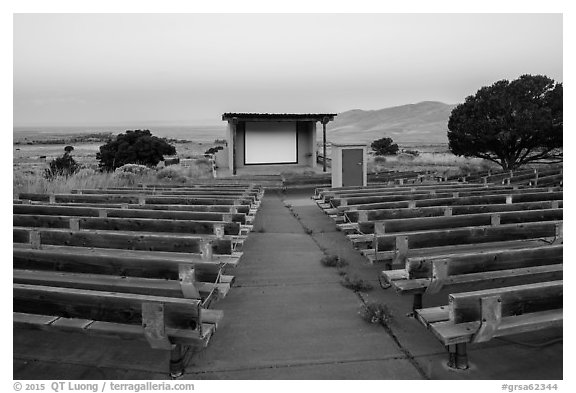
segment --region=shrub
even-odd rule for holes
[[[343,286],[356,292],[367,292],[372,290],[373,288],[372,284],[355,276],[351,278],[346,274],[341,282]]]
[[[129,163],[150,166],[155,166],[164,159],[164,155],[172,155],[176,154],[176,148],[164,140],[152,135],[149,130],[138,130],[132,131],[128,130],[123,134],[119,134],[116,138],[101,146],[99,151],[96,156],[100,166],[103,170],[110,171]]]
[[[207,155],[216,154],[218,151],[223,150],[224,147],[222,146],[214,146],[216,147],[212,147],[206,150],[204,154]]]
[[[341,268],[348,265],[347,261],[335,255],[329,255],[325,256],[320,260],[321,264],[327,267],[334,267]]]
[[[140,176],[148,175],[154,171],[150,168],[144,165],[134,164],[126,164],[117,168],[114,172],[121,173],[119,172],[127,173],[131,173]]]
[[[374,162],[377,164],[381,164],[386,163],[386,158],[382,156],[378,156],[374,157]]]
[[[395,155],[399,149],[398,144],[394,143],[392,139],[388,137],[383,138],[379,139],[372,142],[371,147],[374,151],[376,155]]]
[[[376,302],[369,302],[362,305],[359,313],[362,318],[366,321],[373,324],[380,324],[388,327],[392,319],[391,313],[387,305]]]
[[[156,175],[157,179],[160,180],[167,181],[186,182],[186,177],[182,175],[182,173],[177,168],[171,167],[167,167],[158,171]]]
[[[44,175],[46,179],[52,179],[58,176],[63,176],[67,177],[72,175],[78,171],[80,167],[72,157],[67,152],[61,157],[59,157],[53,160],[49,163],[49,168],[45,169]]]
[[[420,155],[419,151],[415,150],[411,150],[407,149],[403,151],[403,153],[408,154],[409,154],[416,157]]]

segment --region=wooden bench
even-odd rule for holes
[[[555,327],[563,327],[563,281],[553,281],[453,294],[449,295],[449,302],[446,306],[418,309],[415,313],[418,320],[424,324],[449,351],[449,367],[457,369],[468,369],[467,343],[480,343],[489,341],[493,338],[534,331]]]
[[[562,220],[563,216],[563,209],[543,209],[539,210],[506,211],[502,212],[470,214],[460,215],[447,215],[435,217],[418,217],[359,222],[355,226],[359,233],[366,234],[376,233],[378,234],[436,229],[493,225],[494,226],[506,224],[530,222],[537,222],[557,220]]]
[[[13,207],[13,214],[41,215],[64,216],[102,217],[117,218],[143,218],[154,219],[187,220],[216,221],[246,223],[246,213],[212,212],[173,211],[138,209],[131,209],[96,207],[71,206],[53,205],[23,204],[15,204]]]
[[[519,203],[501,204],[492,204],[444,206],[421,207],[413,208],[389,209],[359,210],[349,210],[344,213],[348,222],[361,222],[408,218],[427,217],[452,216],[467,214],[490,213],[495,212],[516,211],[563,208],[563,200],[556,200],[554,201],[543,201]]]
[[[170,196],[142,195],[94,194],[44,194],[22,193],[18,197],[22,199],[34,201],[40,201],[52,203],[86,203],[112,203],[127,204],[150,205],[251,205],[254,201],[250,198],[231,198],[223,196],[203,197]]]
[[[454,292],[475,290],[562,279],[563,245],[558,245],[543,246],[535,248],[492,250],[483,252],[437,255],[407,258],[404,269],[381,271],[381,282],[393,288],[398,294],[413,296],[413,309],[422,308],[423,295],[435,294],[441,291],[450,291]]]
[[[397,201],[362,203],[351,205],[341,205],[336,207],[336,212],[345,212],[352,209],[359,210],[386,209],[411,208],[419,207],[440,206],[479,205],[480,204],[507,204],[527,202],[543,201],[562,200],[563,196],[562,191],[524,193],[495,194],[477,196],[440,198],[412,199],[409,198]],[[334,204],[334,200],[330,202]]]
[[[67,203],[61,202],[56,205],[62,207],[86,207],[112,209],[160,210],[164,211],[185,212],[209,212],[232,213],[242,213],[247,214],[250,212],[251,206],[247,205],[157,205],[151,204],[145,205],[122,203],[103,203],[77,202]],[[21,200],[15,199],[12,203],[21,205],[42,206],[55,206],[49,202],[39,201]]]
[[[441,188],[425,190],[420,190],[396,192],[392,191],[356,194],[342,194],[334,196],[325,202],[333,202],[333,206],[340,206],[381,202],[405,200],[410,200],[440,198],[461,197],[489,195],[533,193],[559,191],[559,187],[521,188],[515,186],[501,186],[485,187],[467,188],[447,189]]]
[[[203,306],[207,307],[213,300],[226,296],[234,277],[223,275],[223,267],[236,264],[238,259],[219,259],[206,255],[194,256],[145,254],[131,251],[118,253],[111,249],[87,249],[78,247],[52,246],[45,249],[36,249],[15,247],[13,251],[14,282],[40,285],[72,287],[78,288],[147,294],[152,294],[160,296],[184,297],[202,300]]]
[[[489,188],[481,184],[473,184],[468,187],[457,186],[453,185],[447,186],[418,186],[399,188],[370,188],[358,190],[344,191],[337,192],[335,191],[324,191],[319,194],[324,202],[328,202],[335,198],[361,197],[364,196],[387,195],[402,195],[418,193],[421,194],[443,192],[461,192],[479,190],[485,190]],[[512,189],[512,187],[505,187],[508,189]]]
[[[18,227],[13,227],[13,242],[30,244],[34,248],[39,248],[43,245],[63,245],[83,247],[129,249],[133,250],[202,253],[202,249],[210,249],[215,254],[231,255],[237,248],[233,238],[226,236],[220,237],[205,235],[203,236],[148,232],[122,231],[105,231],[101,230],[79,231],[61,229]]]
[[[175,378],[184,374],[186,353],[190,350],[197,350],[206,347],[221,318],[221,313],[214,312],[208,313],[202,308],[200,300],[138,294],[13,283],[13,321],[14,329],[28,329],[55,330],[78,333],[95,336],[146,340],[152,348],[170,351],[170,375]]]
[[[562,222],[554,221],[516,224],[509,224],[497,226],[483,226],[433,230],[387,234],[376,234],[373,238],[373,250],[363,250],[364,255],[368,256],[373,261],[388,260],[388,265],[395,264],[404,264],[412,249],[426,249],[433,253],[434,249],[448,246],[465,245],[535,239],[547,239],[551,242],[561,242],[563,234]]]
[[[13,225],[17,227],[33,227],[56,228],[64,228],[72,230],[103,230],[153,232],[162,232],[188,234],[211,234],[221,237],[227,235],[240,236],[240,224],[234,222],[212,221],[184,220],[141,218],[88,217],[80,216],[42,215],[13,214]]]

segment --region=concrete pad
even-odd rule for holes
[[[223,370],[216,372],[190,373],[186,374],[185,379],[219,379],[226,380],[230,379],[245,380],[356,380],[360,378],[371,380],[394,379],[419,379],[419,375],[411,366],[407,360],[394,358],[392,359],[355,361],[351,362],[346,361],[335,363],[313,364],[297,365],[239,370]]]
[[[561,342],[542,348],[512,344],[496,339],[484,344],[469,345],[468,353],[470,369],[462,371],[449,369],[446,365],[447,355],[440,355],[424,356],[417,359],[431,379],[460,379],[467,380],[474,379],[491,380],[495,379],[518,380],[563,380],[563,346]],[[530,342],[535,336],[539,336],[534,343],[538,342],[543,343],[559,337],[559,333],[551,330],[507,337],[522,342]]]
[[[14,362],[20,366],[14,369],[14,377],[20,379],[100,379],[125,378],[132,377],[136,379],[169,379],[169,352],[151,349],[146,341],[131,341],[90,336],[79,334],[49,331],[31,330],[16,330],[13,335],[13,352]]]
[[[212,371],[222,369],[232,369],[295,365],[312,362],[335,362],[381,358],[387,356],[403,356],[392,340],[380,326],[368,324],[357,315],[361,302],[355,295],[338,284],[277,287],[234,288],[234,296],[227,297],[220,305],[225,314],[225,321],[222,328],[218,330],[208,348],[199,354],[191,371]]]

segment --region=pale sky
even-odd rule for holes
[[[89,125],[146,122],[189,124],[219,124],[222,112],[340,112],[351,109],[376,109],[428,100],[457,103],[480,88],[501,79],[514,79],[523,74],[543,74],[563,82],[562,14],[171,14],[15,14],[14,19],[14,125]]]

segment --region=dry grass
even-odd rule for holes
[[[396,156],[386,156],[384,160],[373,156],[369,158],[368,167],[369,172],[378,172],[388,170],[400,171],[431,172],[446,176],[457,175],[481,171],[496,167],[494,164],[482,159],[474,158],[459,157],[447,152],[420,152],[419,156],[415,156],[408,154],[400,154]]]
[[[101,172],[88,168],[81,169],[78,173],[70,177],[60,176],[50,180],[43,177],[44,166],[31,166],[15,165],[13,171],[13,193],[40,193],[44,194],[55,193],[68,193],[74,189],[84,189],[133,186],[142,183],[179,184],[184,184],[199,178],[212,178],[211,167],[206,163],[200,162],[189,167],[173,166],[158,170],[148,168],[143,171],[124,171],[119,169],[111,173]],[[167,176],[168,171],[172,176]]]

